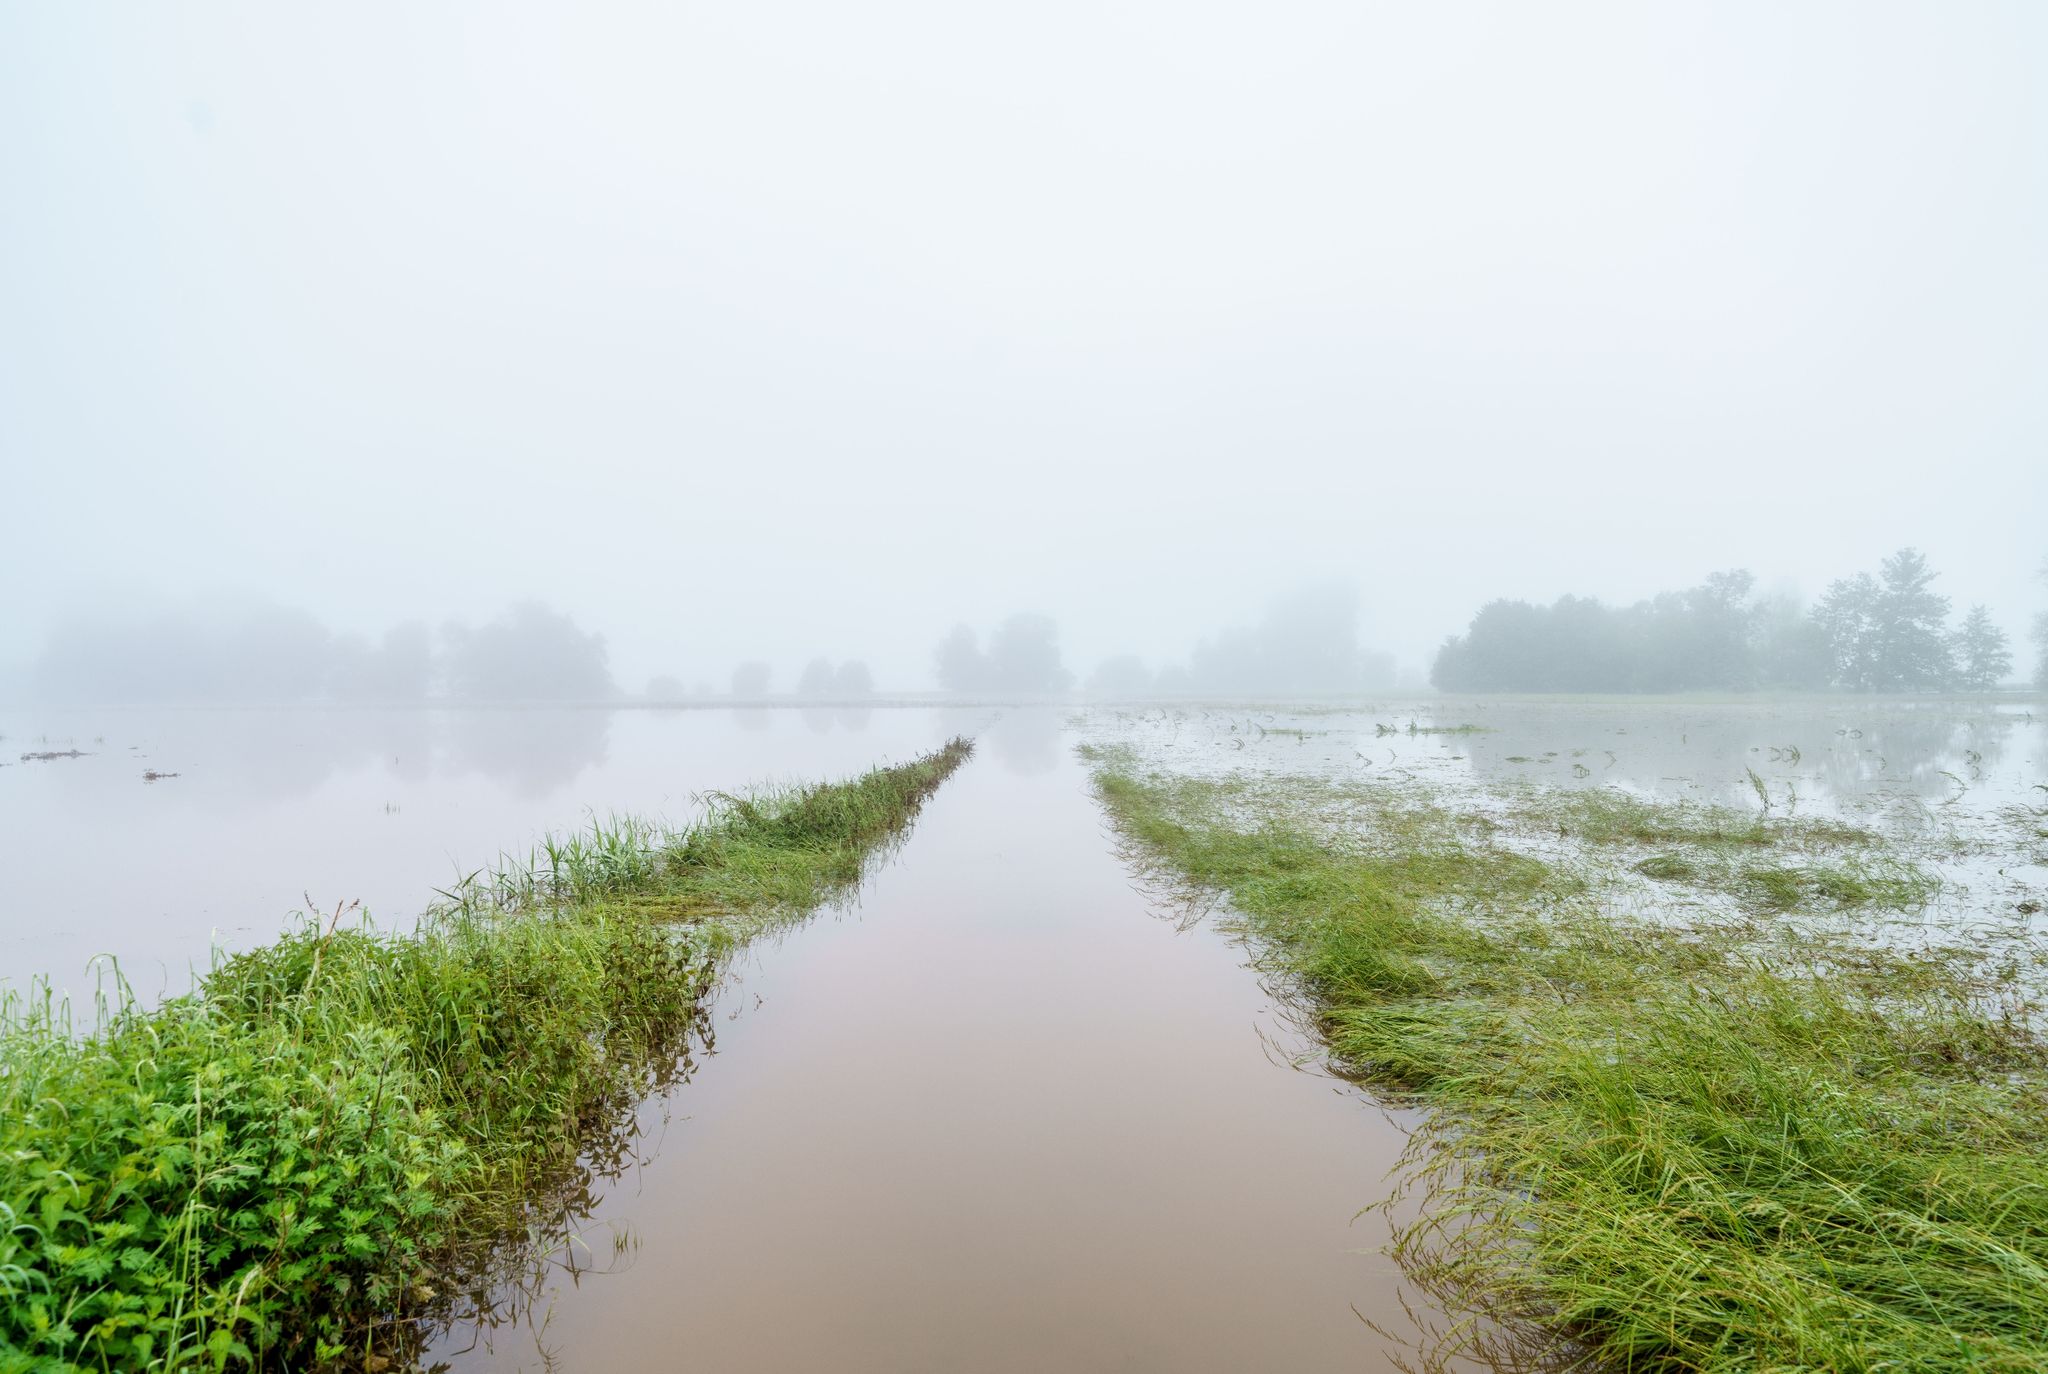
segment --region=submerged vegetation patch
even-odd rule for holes
[[[1150,771],[1132,750],[1089,748],[1100,797],[1138,861],[1169,884],[1226,895],[1269,972],[1295,987],[1343,1066],[1436,1107],[1416,1141],[1419,1177],[1433,1201],[1397,1248],[1418,1275],[1473,1310],[1558,1331],[1595,1364],[1648,1371],[2042,1371],[2048,1359],[2048,1062],[2035,992],[2011,971],[1963,950],[1887,949],[1840,927],[1776,924],[1767,949],[1750,923],[1624,915],[1563,847],[1537,857],[1410,791],[1354,786],[1350,828],[1336,828],[1329,784],[1307,779],[1200,778]],[[1652,852],[1621,865],[1660,880],[1734,882],[1771,910],[1914,904],[1928,881],[1867,831],[1596,792],[1530,798],[1513,823],[1555,837],[1559,823],[1587,847],[1642,846]]]
[[[750,797],[717,797],[705,818],[680,832],[629,819],[606,822],[462,885],[406,935],[343,926],[344,911],[217,964],[194,993],[147,1011],[123,1000],[81,1035],[49,992],[0,1001],[0,1372],[378,1367],[407,1356],[492,1249],[525,1236],[531,1205],[673,1067],[724,952],[766,926],[801,916],[858,881],[868,857],[897,836],[972,747],[957,739],[930,755],[845,782]]]

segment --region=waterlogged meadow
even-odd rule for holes
[[[199,713],[43,728],[0,781],[0,808],[32,843],[16,881],[57,919],[1,925],[0,1372],[129,1368],[604,1369],[658,1366],[1041,1369],[1128,1351],[1172,1369],[2044,1369],[2048,750],[2026,704],[1815,698],[1795,702],[1455,700],[1362,706],[704,712]],[[99,1003],[37,984],[47,948],[71,989],[94,948],[158,973],[133,1000],[104,962]],[[738,778],[851,775],[881,756],[913,759],[838,783],[741,791]],[[325,900],[278,936],[300,866]],[[974,731],[983,760],[923,802],[965,758],[952,732]],[[547,834],[532,821],[632,814]],[[246,865],[214,860],[226,835],[249,851]],[[474,864],[539,832],[532,854]],[[186,993],[177,959],[209,971]]]
[[[682,830],[622,819],[546,844],[530,859],[468,880],[405,932],[358,925],[345,905],[274,942],[221,958],[194,992],[150,1007],[123,998],[100,1002],[87,1026],[55,995],[4,994],[0,1019],[0,1368],[11,1372],[126,1369],[380,1367],[409,1358],[471,1285],[503,1268],[502,1251],[524,1245],[548,1195],[573,1181],[634,1105],[678,1071],[702,998],[731,950],[856,884],[872,854],[895,839],[972,748],[958,739],[921,758],[842,782],[713,799],[706,814]]]
[[[1451,1344],[1499,1352],[1504,1327],[1564,1363],[1709,1370],[2048,1369],[2048,949],[2041,912],[2048,866],[2048,778],[2041,725],[2025,706],[1818,700],[1799,704],[1452,701],[1358,712],[1175,708],[1092,717],[1083,728],[1099,794],[1138,863],[1192,896],[1220,896],[1272,976],[1292,989],[1346,1072],[1432,1108],[1410,1156],[1426,1206],[1396,1247],[1409,1268],[1451,1306],[1492,1319]]]

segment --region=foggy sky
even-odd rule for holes
[[[2048,7],[2013,4],[1499,5],[1080,3],[878,4],[4,7],[0,29],[0,667],[26,660],[72,608],[226,594],[267,596],[364,635],[403,619],[479,619],[538,596],[605,634],[622,684],[660,672],[721,681],[735,660],[866,657],[885,686],[922,686],[945,628],[1032,610],[1057,617],[1071,668],[1128,650],[1159,664],[1308,579],[1350,579],[1363,589],[1364,639],[1417,666],[1488,597],[1584,593],[1627,602],[1737,564],[1808,594],[1910,542],[1926,550],[1958,605],[1985,600],[2016,641],[2042,601],[2048,422]]]

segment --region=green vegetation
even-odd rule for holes
[[[1344,1066],[1434,1106],[1416,1149],[1431,1203],[1399,1248],[1419,1277],[1492,1318],[1546,1325],[1599,1364],[1640,1371],[2044,1371],[2048,1358],[2048,1073],[2037,1005],[2015,977],[1965,951],[1896,951],[1797,923],[1775,923],[1768,942],[1743,918],[1683,924],[1618,915],[1587,875],[1507,847],[1504,831],[1391,789],[1351,788],[1348,801],[1307,780],[1205,780],[1147,772],[1129,751],[1089,749],[1101,798],[1135,854],[1165,879],[1227,894],[1268,970],[1296,988]],[[1873,850],[1876,836],[1598,793],[1554,798],[1588,842],[1656,846],[1636,867],[1673,879],[1726,869],[1789,903],[1911,900],[1880,885],[1913,881],[1910,868],[1873,859],[1833,865],[1761,857],[1821,842]]]
[[[55,999],[10,997],[0,1008],[0,1372],[384,1366],[498,1245],[526,1236],[532,1201],[575,1172],[578,1159],[674,1067],[725,951],[770,924],[796,918],[857,882],[868,856],[895,837],[971,749],[958,739],[933,754],[850,781],[750,798],[718,797],[708,816],[680,833],[625,819],[544,846],[532,861],[469,881],[404,936],[313,921],[270,946],[221,960],[194,993],[147,1012],[123,1000],[81,1037]]]

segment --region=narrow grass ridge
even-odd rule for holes
[[[874,851],[900,836],[925,800],[972,752],[960,739],[934,753],[848,781],[743,798],[718,796],[705,818],[681,832],[617,818],[463,884],[406,935],[311,921],[269,946],[219,961],[194,993],[145,1012],[123,998],[82,1036],[50,993],[0,1001],[0,1374],[114,1370],[374,1368],[407,1356],[421,1321],[434,1318],[492,1247],[524,1234],[528,1208],[673,1067],[725,952],[769,925],[798,918],[857,882]]]
[[[2040,1008],[1952,952],[1891,952],[1841,937],[1795,935],[1766,960],[1737,928],[1657,924],[1613,915],[1571,871],[1491,844],[1433,809],[1390,801],[1365,833],[1334,838],[1295,809],[1270,789],[1263,811],[1248,810],[1243,786],[1145,772],[1129,752],[1090,750],[1100,799],[1139,859],[1168,881],[1226,894],[1273,972],[1294,983],[1341,1062],[1376,1082],[1411,1091],[1436,1108],[1416,1148],[1433,1201],[1399,1247],[1419,1275],[1472,1309],[1552,1325],[1605,1367],[1649,1371],[2048,1371],[2048,1055],[2036,1030]],[[1768,842],[1726,821],[1628,800],[1582,804],[1628,842],[1663,846],[1663,872]],[[1795,869],[1787,901],[1844,900]]]

